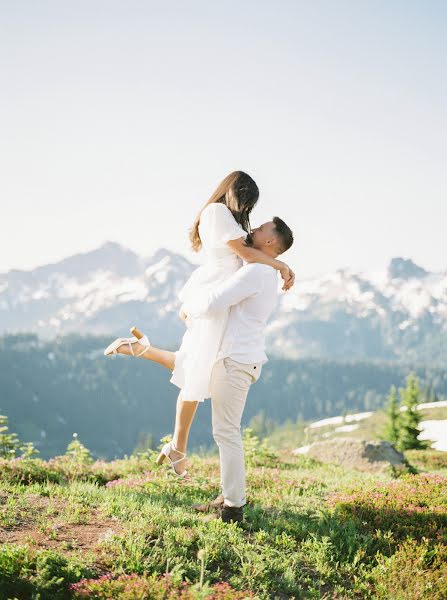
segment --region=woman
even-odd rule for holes
[[[243,264],[242,259],[249,263],[256,262],[269,265],[278,270],[284,281],[283,289],[288,289],[294,284],[294,274],[286,264],[269,256],[245,243],[246,238],[250,231],[249,215],[258,201],[259,193],[257,185],[249,175],[241,171],[236,171],[229,174],[219,185],[197,217],[190,232],[190,240],[194,251],[201,250],[204,261],[192,274],[178,295],[183,303],[190,297],[205,293],[226,280]],[[187,328],[179,350],[175,353],[152,347],[146,336],[140,340],[133,338],[118,338],[105,350],[104,354],[120,353],[141,356],[163,365],[172,371],[171,382],[180,388],[177,404],[175,428],[173,439],[163,447],[157,461],[159,465],[167,456],[175,474],[183,478],[188,472],[182,468],[185,462],[187,443],[190,429],[198,403],[209,397],[209,382],[228,316],[228,309],[207,317],[188,319],[181,309],[180,315],[186,322]]]

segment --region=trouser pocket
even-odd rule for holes
[[[244,377],[248,376],[249,377],[247,381],[251,384],[258,380],[262,369],[262,363],[241,363],[234,360],[230,358],[225,358],[223,361],[224,366],[228,374],[237,374]]]

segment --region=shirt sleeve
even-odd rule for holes
[[[210,293],[201,295],[189,300],[183,304],[183,311],[190,317],[195,318],[203,316],[214,311],[222,310],[237,304],[246,298],[259,293],[262,289],[263,285],[263,281],[256,264],[250,264],[242,267],[226,281],[218,286]]]
[[[209,232],[211,237],[216,245],[222,245],[231,240],[238,239],[247,235],[243,228],[238,224],[233,215],[226,205],[221,203],[212,203],[203,210],[200,219],[201,227],[206,227]]]

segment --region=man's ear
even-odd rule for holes
[[[269,240],[268,239],[269,244],[274,248],[277,254],[278,255],[279,255],[283,252],[280,241],[277,236],[275,236]]]
[[[279,240],[277,236],[274,235],[266,241],[267,244],[272,247],[275,247],[275,249],[279,249],[281,245]]]

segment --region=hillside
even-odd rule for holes
[[[358,438],[368,440],[378,440],[383,439],[383,433],[387,419],[385,412],[381,411],[340,415],[309,423],[303,430],[303,438],[308,444],[316,441],[334,438]],[[447,453],[447,401],[440,401],[431,403],[422,403],[418,405],[421,417],[419,440],[432,440],[431,448]],[[306,446],[297,449],[305,454]]]
[[[0,598],[53,600],[86,598],[139,600],[170,599],[243,599],[363,598],[443,600],[447,594],[447,461],[437,462],[435,471],[429,460],[418,475],[403,475],[398,481],[323,464],[287,450],[275,454],[246,434],[247,478],[247,501],[244,521],[240,526],[191,510],[191,503],[208,501],[220,493],[217,457],[191,454],[188,480],[175,479],[166,466],[157,467],[154,451],[121,461],[91,463],[87,451],[78,445],[69,454],[46,463],[35,459],[0,461]]]

